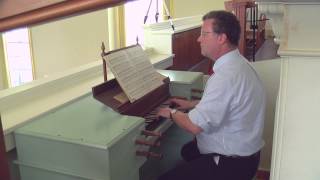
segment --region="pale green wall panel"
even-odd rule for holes
[[[224,9],[224,0],[196,0],[198,1],[192,0],[173,0],[173,16],[174,18],[178,18],[190,16],[199,15],[203,15],[208,12],[212,10],[219,10]]]
[[[280,77],[281,59],[272,59],[274,60],[259,61],[252,63],[252,65],[258,74],[261,80],[264,85],[267,95],[267,104],[264,128],[263,137],[265,144],[262,150],[260,161],[260,169],[270,170],[271,164],[272,147],[273,139],[275,112],[275,110],[280,81]]]
[[[56,72],[64,71],[68,69],[99,60],[101,42],[103,41],[108,42],[107,10],[101,10],[87,14],[64,19],[46,24],[35,26],[30,29],[31,33],[33,53],[36,79],[49,75]]]

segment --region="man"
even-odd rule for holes
[[[237,48],[240,35],[240,26],[236,17],[231,13],[224,11],[213,11],[206,14],[203,18],[203,23],[199,40],[202,54],[215,62],[213,68],[214,74],[209,77],[201,101],[190,101],[178,99],[171,100],[178,105],[179,110],[167,108],[160,109],[157,115],[170,118],[179,126],[196,136],[196,141],[189,142],[182,149],[182,156],[188,163],[181,165],[161,176],[158,180],[185,180],[189,179],[212,180],[251,180],[254,176],[257,170],[260,159],[260,150],[264,144],[262,137],[265,111],[265,93],[262,84],[255,71],[244,57],[239,52]],[[188,114],[180,111],[182,109],[187,109],[191,110]]]

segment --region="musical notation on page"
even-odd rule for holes
[[[150,92],[163,84],[162,79],[153,67],[148,57],[140,46],[133,46],[133,47],[114,52],[109,54],[104,57],[108,66],[114,75],[122,89],[128,98],[131,103],[137,100]]]

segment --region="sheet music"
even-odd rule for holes
[[[153,67],[150,61],[147,56],[144,52],[141,46],[136,46],[129,48],[125,49],[109,54],[104,57],[108,66],[112,72],[119,83],[122,89],[129,99],[131,103],[137,100],[153,90],[163,84],[163,82],[161,78]]]

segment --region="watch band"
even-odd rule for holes
[[[170,119],[173,119],[173,113],[174,115],[177,111],[177,109],[171,109],[170,112]]]

